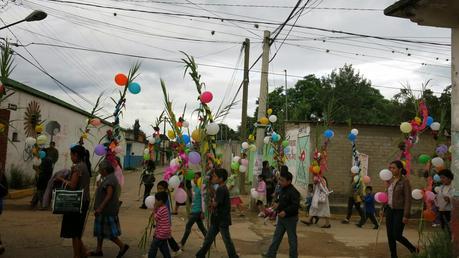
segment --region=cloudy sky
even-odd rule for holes
[[[274,31],[277,26],[262,24],[266,22],[283,22],[297,1],[293,0],[211,0],[85,0],[76,2],[96,4],[108,7],[104,8],[42,0],[0,1],[3,7],[0,11],[1,22],[8,24],[23,18],[33,10],[45,10],[49,16],[43,21],[20,24],[0,32],[0,36],[27,47],[15,47],[16,51],[32,62],[43,67],[47,72],[78,93],[65,92],[49,77],[17,56],[17,67],[12,78],[88,110],[99,94],[104,93],[104,115],[114,111],[109,96],[116,96],[118,89],[112,79],[117,72],[127,72],[132,64],[138,60],[142,61],[141,74],[138,79],[143,89],[140,94],[127,96],[127,108],[121,124],[129,128],[137,118],[146,132],[152,132],[150,126],[163,109],[162,94],[159,82],[160,77],[165,80],[177,112],[181,112],[186,102],[190,111],[197,107],[195,86],[188,77],[183,78],[183,64],[177,63],[183,56],[180,51],[193,55],[201,66],[199,68],[208,90],[214,93],[213,107],[217,108],[222,103],[227,104],[234,96],[242,80],[243,59],[241,55],[241,45],[245,38],[251,39],[251,63],[260,55],[263,30]],[[276,57],[270,64],[269,86],[270,90],[284,85],[284,69],[288,71],[288,85],[293,86],[298,79],[308,74],[325,75],[347,63],[352,64],[388,98],[392,97],[402,85],[409,83],[412,88],[420,88],[423,82],[431,79],[431,88],[436,92],[441,92],[450,82],[450,47],[444,46],[373,39],[296,27],[291,32],[284,44],[280,45],[291,27],[286,27],[272,47],[271,56],[278,50]],[[450,44],[450,30],[440,28],[421,27],[407,20],[384,16],[383,9],[393,3],[393,0],[311,0],[297,23],[298,25],[394,38]],[[261,62],[250,72],[249,115],[253,114],[259,90]],[[224,21],[156,14],[146,12],[117,10],[113,8],[219,17]],[[223,121],[235,129],[240,122],[241,108],[239,104]],[[117,55],[62,48],[55,45],[116,52],[124,55]],[[256,21],[260,23],[225,22],[224,18],[229,18]],[[195,119],[189,111],[187,118],[193,123]],[[129,57],[123,54],[147,57],[142,59]],[[53,44],[47,46],[38,43]]]

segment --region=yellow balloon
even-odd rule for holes
[[[42,133],[44,128],[43,125],[39,124],[41,125],[36,125],[35,128],[35,132],[40,133]]]
[[[87,133],[83,133],[82,136],[83,139],[87,139],[88,138],[88,134]]]
[[[173,130],[168,130],[167,135],[170,139],[174,139],[175,138],[175,134]]]
[[[267,114],[270,115],[272,114],[273,110],[271,108],[267,110]]]
[[[197,186],[200,187],[202,186],[202,178],[201,177],[197,179]]]
[[[261,117],[263,118],[260,118],[259,122],[261,123],[259,124],[266,125],[269,123],[269,119],[265,117]]]
[[[407,122],[403,122],[402,124],[401,122],[400,129],[402,132],[407,134],[411,132],[412,130],[412,126],[411,124]]]
[[[421,125],[422,120],[420,119],[422,118],[416,117],[414,119],[417,125]]]
[[[250,134],[248,138],[249,141],[254,141],[255,139],[254,135]]]
[[[198,142],[200,142],[201,138],[200,130],[198,129],[197,129],[193,131],[191,136],[193,140],[193,141]]]
[[[320,166],[314,166],[313,169],[313,173],[315,174],[319,174],[321,170]]]

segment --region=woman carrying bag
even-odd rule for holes
[[[89,190],[90,180],[90,175],[86,164],[84,160],[85,150],[83,146],[77,145],[71,148],[71,159],[73,163],[70,174],[68,178],[58,177],[55,179],[62,182],[64,189],[74,191],[79,190],[83,190],[83,198],[81,212],[67,213],[63,215],[61,230],[61,238],[72,238],[72,242],[74,255],[74,258],[86,257],[87,250],[82,241],[82,237],[83,233],[90,200],[90,194]]]

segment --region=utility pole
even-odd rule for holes
[[[284,70],[285,76],[285,121],[289,120],[288,119],[288,104],[287,87],[287,71],[286,69]]]
[[[451,140],[451,144],[453,148],[452,153],[452,158],[451,167],[453,174],[454,172],[455,179],[452,184],[454,185],[455,191],[452,203],[453,210],[452,211],[452,218],[451,222],[452,228],[453,243],[455,254],[459,255],[459,227],[456,225],[459,225],[459,178],[459,167],[458,163],[459,159],[459,72],[458,68],[459,62],[459,28],[452,28],[451,44],[452,60],[451,73],[452,79],[451,102],[451,131],[452,135]]]
[[[267,103],[268,87],[268,79],[269,63],[270,41],[270,31],[264,31],[263,49],[261,74],[260,91],[258,109],[258,114],[257,121],[260,121],[261,118],[266,116]],[[263,152],[264,147],[265,127],[260,125],[257,127],[256,140],[257,153],[256,162],[256,172],[261,173]],[[255,186],[256,182],[257,182],[255,172],[254,170],[254,177],[252,182],[252,186]]]
[[[244,71],[243,86],[242,109],[242,116],[241,123],[240,136],[241,142],[245,141],[247,137],[247,115],[248,97],[249,75],[249,70],[250,48],[250,39],[246,38],[243,44],[244,48]],[[245,183],[246,185],[246,174],[241,174],[239,185],[239,189],[241,194],[246,194]]]

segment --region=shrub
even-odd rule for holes
[[[440,258],[453,257],[453,247],[451,239],[447,231],[442,230],[431,233],[422,241],[425,247],[425,249],[418,254],[413,255],[412,258]]]
[[[10,168],[10,174],[8,182],[9,187],[12,189],[22,189],[27,187],[33,184],[33,180],[34,179],[29,176],[25,175],[24,171],[18,166],[14,165],[13,164]]]

